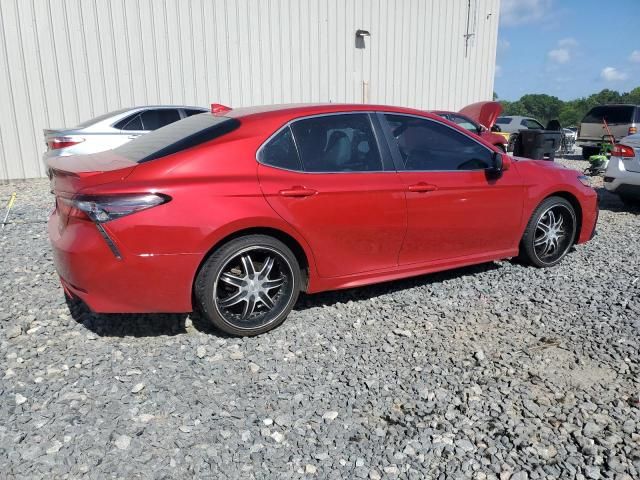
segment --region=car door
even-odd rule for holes
[[[506,171],[498,178],[489,174],[487,170],[493,163],[495,152],[467,134],[438,121],[417,116],[394,114],[379,114],[400,176],[406,191],[408,219],[407,234],[399,255],[400,265],[467,258],[471,259],[493,255],[497,258],[518,246],[523,205],[523,186],[515,167]]]
[[[277,132],[260,150],[258,172],[260,184],[266,199],[275,211],[304,237],[312,249],[319,275],[323,277],[337,277],[396,267],[399,250],[407,228],[405,194],[385,144],[379,144],[372,122],[378,121],[366,113],[343,113],[315,116],[294,121]]]

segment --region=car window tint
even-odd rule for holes
[[[271,166],[291,170],[302,170],[299,157],[294,143],[290,128],[286,127],[270,140],[262,149],[260,153],[260,161],[265,164]]]
[[[177,109],[152,109],[142,112],[141,117],[144,130],[152,131],[165,126],[174,122],[180,120],[180,115]]]
[[[193,109],[184,109],[185,114],[188,118],[190,116],[199,114],[207,112],[205,110]]]
[[[496,120],[496,124],[500,124],[504,125],[509,124],[511,123],[513,119],[512,118],[500,117]]]
[[[451,115],[450,119],[455,123],[462,127],[474,133],[478,133],[478,125],[474,124],[473,122],[466,118],[458,115]]]
[[[446,171],[457,170],[470,170],[485,169],[491,166],[493,157],[492,151],[467,136],[441,123],[425,119],[403,115],[384,114],[403,162],[405,170],[425,171],[434,170]]]
[[[136,162],[140,163],[163,157],[198,145],[218,138],[234,130],[240,126],[240,121],[236,119],[215,115],[194,115],[139,137],[116,148],[114,152]]]
[[[534,120],[530,119],[524,119],[521,121],[521,125],[528,129],[544,129],[544,127],[538,122]]]
[[[134,115],[117,123],[114,127],[123,130],[129,130],[127,131],[136,130],[144,130],[141,119],[141,115],[142,114],[138,113]]]
[[[293,123],[291,127],[299,150],[304,170],[310,172],[339,172],[382,171],[382,162],[368,114],[339,114],[323,116],[300,120]]]

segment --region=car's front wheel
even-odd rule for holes
[[[232,240],[225,244],[211,255],[204,264],[196,280],[195,295],[201,313],[219,329],[232,335],[249,336],[260,334],[275,328],[283,322],[295,304],[301,287],[301,277],[300,268],[295,256],[285,244],[275,238],[264,235],[249,235]]]
[[[550,267],[560,262],[574,243],[577,228],[576,213],[570,202],[563,198],[554,196],[546,199],[537,207],[530,219],[522,239],[520,249],[520,257],[535,267]]]

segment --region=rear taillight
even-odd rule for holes
[[[611,154],[613,156],[625,158],[630,158],[635,156],[635,152],[634,152],[633,148],[628,146],[619,144],[615,144],[612,149]]]
[[[629,127],[628,131],[628,135],[636,134],[638,132],[637,127]]]
[[[54,150],[68,147],[79,144],[85,140],[84,138],[75,136],[63,136],[61,137],[53,137],[47,139],[47,145],[50,150]]]
[[[91,195],[78,196],[72,199],[59,197],[58,205],[63,215],[72,216],[89,219],[97,223],[103,223],[166,203],[171,199],[168,196],[159,194],[127,194],[125,195],[99,196],[89,196]]]

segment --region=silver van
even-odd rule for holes
[[[581,122],[576,143],[579,147],[582,147],[582,155],[584,159],[588,159],[592,155],[597,154],[599,150],[604,136],[609,134],[609,130],[615,142],[626,136],[634,134],[638,132],[638,124],[640,124],[640,106],[636,105],[622,104],[610,104],[593,107],[586,115]]]

